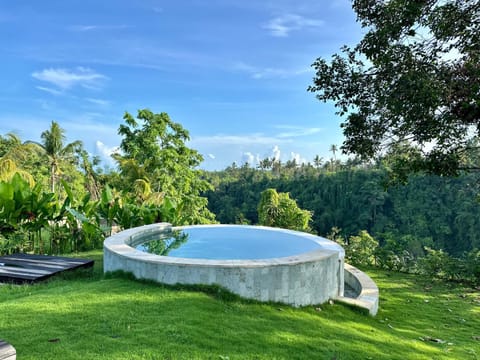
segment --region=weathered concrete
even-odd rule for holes
[[[336,299],[341,302],[368,310],[370,315],[374,316],[378,313],[379,299],[379,290],[375,283],[369,276],[352,265],[344,264],[345,270],[344,277],[346,285],[347,284],[355,290],[358,296],[355,298],[340,296]]]
[[[159,235],[171,229],[170,223],[159,223],[140,227],[123,231],[106,239],[104,243],[104,272],[120,270],[133,273],[136,278],[148,279],[167,284],[196,284],[219,285],[242,297],[262,301],[280,302],[296,306],[301,306],[321,303],[343,295],[344,277],[344,253],[341,247],[326,239],[315,237],[322,246],[321,250],[314,251],[294,256],[259,260],[219,260],[180,258],[156,255],[137,251],[132,246],[153,235]],[[212,231],[223,225],[211,225]],[[297,233],[301,236],[313,236],[309,234]],[[271,228],[271,231],[287,231],[278,229]]]

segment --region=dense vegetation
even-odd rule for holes
[[[218,221],[224,223],[244,222],[253,224],[258,223],[257,208],[263,191],[270,188],[289,193],[297,201],[301,208],[311,210],[313,214],[311,225],[314,232],[325,236],[335,227],[340,228],[343,235],[350,236],[363,229],[385,241],[393,237],[409,242],[408,249],[414,251],[420,251],[422,245],[445,250],[453,254],[459,254],[480,247],[480,225],[477,181],[480,179],[477,174],[467,174],[458,178],[448,178],[420,175],[411,178],[408,185],[385,188],[384,183],[386,171],[382,166],[350,166],[331,172],[327,163],[326,168],[318,168],[308,165],[291,168],[282,167],[279,173],[251,168],[247,166],[239,167],[232,166],[223,171],[209,174],[209,178],[215,185],[215,189],[208,192],[209,207],[217,216]]]
[[[466,173],[456,179],[420,174],[410,178],[407,186],[384,186],[391,180],[390,165],[402,160],[400,154],[388,154],[372,165],[353,160],[342,162],[335,159],[336,146],[332,146],[333,158],[326,162],[317,156],[312,164],[281,163],[271,159],[262,160],[257,168],[231,166],[220,172],[202,172],[196,168],[203,159],[198,152],[185,146],[189,133],[163,113],[157,114],[142,109],[135,120],[128,112],[118,132],[123,136],[120,153],[113,155],[119,167],[104,174],[98,167],[98,159],[90,159],[79,141],[64,145],[65,136],[61,127],[55,121],[41,136],[43,143],[23,142],[14,135],[8,134],[0,138],[0,252],[64,253],[99,248],[113,226],[122,229],[165,220],[176,225],[214,222],[260,224],[311,232],[329,237],[343,245],[347,251],[347,261],[359,265],[375,265],[390,269],[421,273],[456,280],[480,281],[480,220],[477,216],[480,208],[477,198],[479,176],[475,173]]]
[[[340,304],[313,306],[298,309],[278,304],[263,304],[241,300],[212,287],[201,292],[184,287],[172,288],[151,283],[136,281],[124,276],[103,276],[102,271],[102,253],[98,251],[78,255],[95,259],[94,273],[80,273],[37,285],[13,286],[0,286],[0,335],[16,347],[18,359],[27,359],[246,359],[364,359],[478,359],[480,339],[479,294],[458,284],[433,281],[429,278],[373,269],[367,271],[381,289],[380,310],[375,318]]]
[[[257,168],[232,166],[220,172],[202,172],[196,169],[203,159],[196,150],[187,148],[188,132],[169,118],[166,113],[155,114],[147,110],[140,110],[136,120],[128,112],[118,130],[122,137],[121,152],[113,155],[119,167],[104,174],[98,167],[98,159],[90,159],[79,141],[64,145],[65,134],[59,124],[53,121],[51,127],[41,134],[42,143],[26,142],[11,134],[0,137],[0,252],[64,253],[99,248],[113,227],[123,229],[150,223],[164,221],[177,225],[215,222],[260,224],[311,232],[328,237],[344,246],[347,252],[347,261],[357,265],[375,265],[390,269],[420,273],[456,280],[480,281],[480,220],[477,216],[480,208],[477,198],[479,176],[474,173],[466,173],[455,179],[422,174],[414,175],[406,186],[384,186],[391,180],[390,165],[402,160],[399,154],[388,154],[372,165],[353,160],[342,162],[335,159],[336,146],[332,146],[333,158],[326,162],[317,156],[312,164],[281,163],[272,159],[264,159]]]
[[[429,175],[418,175],[411,177],[408,185],[385,187],[385,183],[388,179],[388,168],[389,158],[383,158],[375,165],[367,166],[350,161],[343,163],[331,160],[322,166],[303,165],[295,166],[279,164],[271,169],[254,169],[247,165],[240,167],[232,166],[223,171],[207,174],[215,189],[207,193],[211,211],[217,214],[217,220],[222,223],[258,223],[257,207],[263,191],[272,188],[288,193],[297,201],[300,207],[313,213],[311,227],[313,232],[332,238],[347,247],[363,229],[373,237],[377,245],[371,249],[372,261],[367,263],[381,265],[393,269],[417,272],[420,258],[428,259],[432,275],[443,273],[448,278],[480,278],[480,226],[477,182],[479,178],[474,172],[457,178],[448,178]],[[357,258],[356,264],[363,263]],[[449,269],[454,272],[448,275]],[[463,261],[469,262],[468,267]]]
[[[202,160],[201,154],[185,146],[189,134],[181,125],[174,122],[165,113],[155,114],[147,110],[140,110],[136,120],[131,114],[125,113],[125,124],[120,125],[119,132],[122,136],[121,153],[113,155],[119,167],[105,174],[98,166],[100,159],[90,158],[79,140],[65,145],[65,132],[56,121],[41,134],[42,143],[23,141],[13,133],[0,136],[0,253],[25,252],[48,253],[61,253],[92,249],[101,247],[105,236],[111,233],[113,226],[123,229],[155,222],[167,221],[176,225],[206,223],[214,221],[214,215],[206,208],[207,199],[200,194],[211,186],[199,177],[199,170],[195,169]]]

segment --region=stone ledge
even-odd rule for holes
[[[2,340],[0,340],[0,360],[15,360],[16,358],[16,351],[14,347],[8,343]]]
[[[344,263],[344,282],[354,289],[359,295],[355,298],[341,296],[336,299],[338,301],[350,305],[368,310],[370,315],[374,316],[378,313],[379,295],[379,290],[375,283],[368,275],[351,265]]]

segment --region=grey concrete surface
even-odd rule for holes
[[[376,284],[369,276],[352,265],[344,264],[345,271],[344,275],[345,283],[355,291],[356,298],[344,296],[339,296],[337,300],[344,303],[366,309],[370,315],[374,316],[378,313],[379,299],[379,290]]]

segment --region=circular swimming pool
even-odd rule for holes
[[[324,248],[329,245],[320,238],[306,234],[275,228],[229,225],[227,226],[189,226],[178,228],[173,228],[169,231],[165,231],[162,236],[154,235],[150,238],[144,238],[141,243],[135,246],[137,250],[164,256],[187,258],[222,260],[245,260],[262,259],[286,257],[317,250]]]
[[[121,270],[133,273],[137,278],[148,279],[167,284],[214,284],[219,285],[243,297],[263,301],[281,302],[297,306],[321,303],[333,298],[343,295],[344,273],[344,251],[339,245],[326,239],[306,233],[283,229],[255,226],[231,225],[206,225],[174,227],[166,223],[161,223],[125,230],[106,239],[104,245],[104,272]]]

